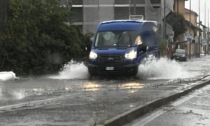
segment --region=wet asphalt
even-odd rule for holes
[[[209,63],[210,61],[208,56],[200,59],[191,60],[186,63],[181,63],[181,65],[189,71],[194,72],[199,72],[199,76],[183,79],[159,79],[155,78],[151,79],[143,79],[123,77],[112,78],[76,79],[50,79],[47,77],[22,77],[18,80],[7,81],[5,82],[0,82],[0,126],[79,126],[100,125],[120,114],[139,106],[144,106],[146,103],[160,99],[184,90],[203,82],[202,77],[208,74]],[[204,65],[197,65],[202,63]]]

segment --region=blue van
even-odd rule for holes
[[[92,44],[90,54],[89,53],[88,70],[90,75],[107,74],[123,74],[136,75],[138,72],[138,66],[145,61],[146,58],[151,57],[156,57],[156,58],[160,57],[159,46],[158,27],[157,22],[153,21],[148,21],[126,20],[115,20],[111,21],[101,22],[99,25]]]

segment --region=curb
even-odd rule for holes
[[[136,119],[149,112],[153,111],[153,110],[171,102],[181,97],[182,96],[189,94],[192,91],[203,87],[209,84],[210,84],[210,80],[205,81],[197,85],[191,87],[191,88],[179,93],[174,94],[170,96],[157,100],[146,103],[146,105],[137,107],[133,109],[116,116],[116,117],[113,118],[108,120],[104,123],[104,126],[121,126],[131,122]]]

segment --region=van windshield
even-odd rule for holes
[[[130,47],[135,45],[135,40],[137,36],[137,32],[135,31],[104,31],[102,32],[98,32],[96,37],[95,46],[96,47]]]

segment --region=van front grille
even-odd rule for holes
[[[98,61],[97,59],[98,63],[98,64],[103,65],[109,66],[107,65],[111,66],[115,65],[119,65],[123,63],[123,56],[121,55],[100,55],[102,56],[98,56]]]

